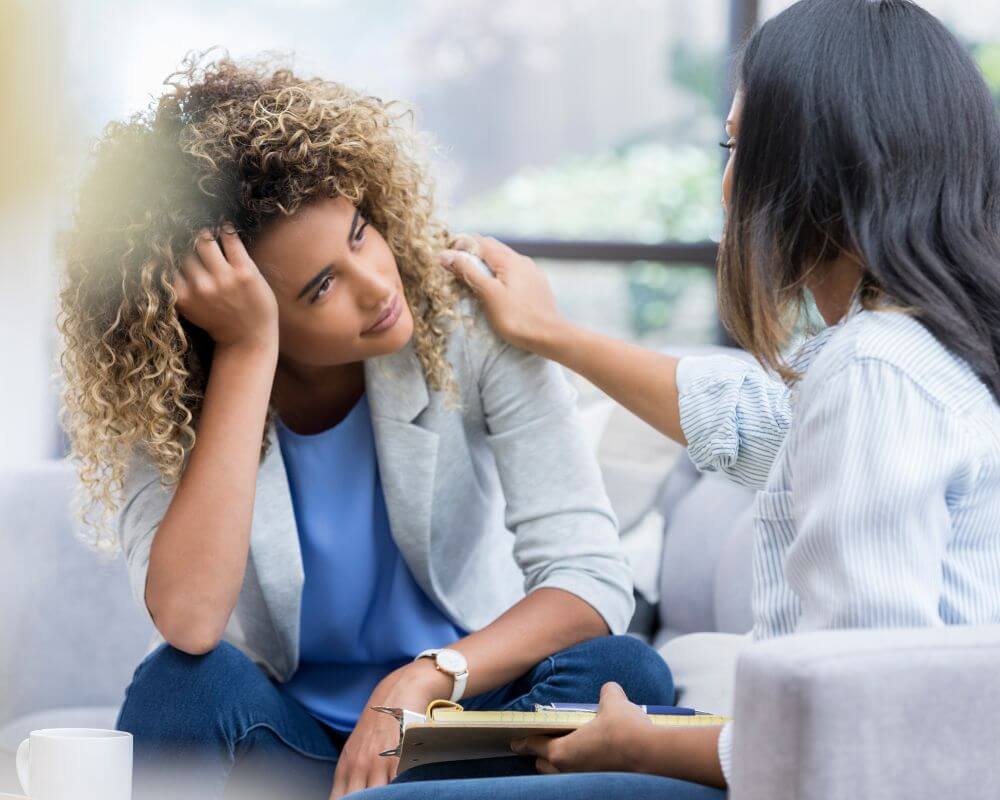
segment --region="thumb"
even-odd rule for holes
[[[619,705],[623,702],[629,702],[627,697],[622,687],[617,682],[608,682],[603,685],[600,694],[600,710],[606,710],[615,705]]]
[[[439,256],[439,261],[443,267],[464,283],[477,294],[488,294],[496,288],[499,282],[492,274],[486,274],[479,266],[477,259],[462,251],[452,250],[445,250]]]

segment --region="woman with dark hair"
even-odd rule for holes
[[[762,26],[745,46],[724,146],[731,150],[723,191],[727,216],[718,272],[721,314],[733,336],[778,376],[723,356],[674,359],[586,332],[561,319],[546,281],[530,261],[493,240],[479,240],[479,251],[496,275],[483,275],[468,259],[450,251],[442,261],[476,290],[497,332],[515,345],[549,357],[584,375],[667,435],[687,445],[696,464],[755,487],[754,641],[797,632],[845,628],[1000,623],[1000,149],[1000,127],[987,87],[963,47],[935,18],[908,0],[803,0]],[[541,771],[586,774],[387,787],[364,797],[495,798],[720,797],[730,774],[731,728],[656,728],[617,686],[608,684],[596,720],[563,738],[537,737],[514,744],[517,752],[536,755]],[[781,355],[808,294],[829,326],[790,358]]]

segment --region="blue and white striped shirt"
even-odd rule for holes
[[[754,507],[753,599],[754,640],[796,632],[843,628],[1000,623],[1000,405],[966,363],[952,354],[915,319],[897,311],[863,311],[856,303],[844,320],[807,342],[790,362],[805,375],[792,389],[758,367],[724,356],[691,357],[680,360],[677,373],[682,425],[693,461],[704,471],[723,471],[736,481],[758,489]],[[720,754],[728,776],[729,728],[720,741]]]

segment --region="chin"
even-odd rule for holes
[[[375,351],[371,355],[385,355],[397,352],[405,347],[413,337],[414,326],[412,316],[408,308],[406,308],[394,326],[380,337]]]

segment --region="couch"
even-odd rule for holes
[[[737,668],[735,778],[731,797],[750,800],[892,798],[1000,796],[996,783],[1000,709],[1000,626],[991,627],[796,635],[754,646],[740,656]],[[103,561],[75,537],[69,509],[75,475],[67,461],[54,460],[0,473],[0,716],[0,792],[19,792],[12,759],[18,742],[33,728],[61,726],[112,727],[124,691],[152,633],[148,622],[132,601],[122,560]],[[599,403],[588,405],[586,415],[636,572],[641,601],[634,632],[668,648],[681,633],[746,631],[750,625],[751,492],[714,475],[700,475],[680,449],[664,444],[622,410]],[[653,610],[643,618],[643,604]]]

